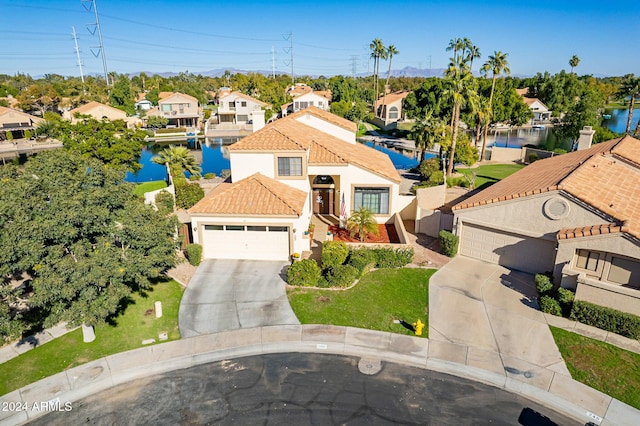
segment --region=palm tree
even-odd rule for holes
[[[201,172],[201,168],[196,164],[195,159],[186,147],[171,145],[161,151],[153,157],[152,162],[159,164],[169,164],[169,166],[176,165],[180,167],[182,171],[187,171],[193,175],[199,175]]]
[[[386,59],[387,55],[387,50],[384,45],[380,39],[376,38],[370,44],[371,56],[374,60],[374,89],[373,110],[375,116],[376,110],[376,102],[378,98],[378,78],[379,64],[381,59]]]
[[[573,55],[569,61],[569,65],[571,66],[571,73],[573,73],[573,69],[579,65],[580,60],[578,56],[577,55]]]
[[[476,46],[472,44],[468,47],[468,53],[466,57],[466,59],[469,63],[469,67],[471,71],[473,67],[473,60],[481,57],[481,53],[479,47]]]
[[[494,51],[494,54],[489,56],[488,60],[483,65],[480,70],[481,73],[486,75],[490,71],[492,74],[492,83],[489,101],[489,114],[485,122],[482,147],[480,159],[482,160],[484,156],[488,134],[488,128],[492,118],[493,118],[493,99],[496,81],[496,77],[502,73],[510,75],[509,65],[507,59],[508,54],[498,51]]]
[[[463,51],[465,46],[464,40],[460,38],[455,38],[457,39],[451,39],[448,46],[445,50],[449,51],[453,50],[453,55],[454,63],[458,58],[458,54],[457,56],[458,51]]]
[[[640,77],[636,77],[632,74],[628,74],[624,79],[622,84],[617,93],[618,96],[623,97],[630,96],[630,101],[629,105],[627,123],[625,133],[629,134],[631,127],[632,120],[634,108],[635,99],[640,97]]]
[[[415,142],[416,148],[419,152],[418,158],[421,163],[424,159],[424,150],[433,148],[437,142],[439,144],[446,134],[446,125],[442,119],[434,115],[433,109],[428,109],[425,114],[424,117],[416,121],[411,132],[411,137]]]
[[[445,74],[445,84],[448,86],[444,93],[448,97],[452,98],[453,102],[453,107],[451,125],[451,129],[452,137],[449,157],[449,162],[447,166],[447,176],[451,175],[453,170],[455,150],[459,127],[460,119],[460,111],[463,106],[468,105],[475,109],[478,97],[475,85],[475,80],[465,62],[460,60],[456,61],[453,58]]]
[[[387,87],[389,87],[392,60],[393,56],[399,54],[399,52],[394,45],[389,45],[386,52],[389,61],[389,65],[387,77],[383,94],[383,100],[382,105],[384,109],[384,118],[386,123],[387,116],[386,101]]]
[[[366,207],[360,207],[359,211],[354,211],[347,221],[347,228],[352,238],[357,234],[361,242],[364,242],[368,233],[372,233],[377,236],[379,232],[377,223],[372,213]]]

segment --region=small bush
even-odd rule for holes
[[[557,291],[557,299],[562,309],[563,315],[569,317],[575,297],[575,293],[571,290],[564,288],[559,288]]]
[[[348,259],[348,264],[354,267],[358,272],[359,276],[361,276],[368,272],[376,266],[376,257],[372,250],[365,249],[354,249],[350,251]]]
[[[196,181],[200,179],[200,176],[195,174],[191,174],[189,177],[189,180],[192,181]]]
[[[324,269],[334,268],[345,263],[346,259],[349,254],[349,250],[347,246],[344,242],[340,241],[326,241],[323,245],[321,257],[322,267]]]
[[[358,272],[356,268],[350,265],[339,265],[334,267],[327,270],[326,276],[326,280],[330,287],[339,287],[343,288],[352,285],[358,274]]]
[[[532,163],[536,161],[540,158],[538,154],[536,153],[531,153],[528,155],[528,159],[529,163]]]
[[[220,177],[221,177],[225,179],[231,176],[231,171],[228,169],[223,169],[222,171],[221,169]]]
[[[434,172],[440,171],[440,163],[438,158],[432,158],[427,160],[422,161],[419,166],[419,172],[423,178],[427,180],[431,177]]]
[[[165,190],[161,190],[156,196],[155,199],[155,204],[159,211],[167,212],[168,213],[173,212],[174,208],[174,199],[172,194]]]
[[[321,277],[321,270],[315,260],[309,259],[305,259],[293,263],[287,270],[287,282],[293,286],[317,286]]]
[[[550,314],[557,316],[562,316],[562,310],[559,302],[550,296],[548,295],[543,295],[539,300],[540,309],[544,312]]]
[[[458,251],[459,237],[446,230],[442,230],[439,232],[440,248],[440,252],[445,255],[449,257],[454,257]]]
[[[436,186],[441,185],[443,184],[445,180],[444,176],[444,172],[440,170],[439,170],[432,173],[427,180],[428,183],[432,186]]]
[[[198,266],[201,262],[202,258],[202,252],[203,250],[201,245],[197,244],[188,244],[185,250],[185,255],[190,264],[194,266]]]
[[[414,252],[413,248],[402,249],[384,248],[376,248],[371,250],[374,254],[376,261],[376,268],[397,268],[402,267],[409,263],[413,260]]]
[[[636,340],[640,339],[640,316],[638,316],[593,304],[585,301],[578,300],[573,302],[570,319]]]
[[[549,276],[545,274],[535,274],[535,284],[537,292],[539,296],[549,295],[549,294],[553,289],[553,284]]]
[[[161,134],[180,133],[186,133],[187,129],[184,127],[178,127],[174,128],[164,128],[158,129],[154,132],[157,134]]]
[[[214,179],[216,176],[216,174],[214,173],[206,173],[204,176],[205,179]]]
[[[204,192],[202,188],[196,183],[190,184],[185,182],[186,180],[180,182],[177,180],[174,181],[175,185],[176,197],[176,205],[180,208],[187,209],[193,206],[204,197]]]

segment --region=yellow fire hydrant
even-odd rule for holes
[[[420,336],[422,335],[422,331],[425,325],[418,319],[413,325],[415,328],[415,335]]]

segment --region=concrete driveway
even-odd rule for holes
[[[570,375],[549,329],[545,316],[538,308],[533,275],[511,270],[501,266],[458,255],[431,277],[429,291],[429,340],[436,340],[468,346],[470,351],[463,362],[478,365],[497,372],[534,375],[534,372],[546,369],[568,376]]]
[[[190,281],[181,301],[179,312],[179,326],[182,338],[223,331],[272,325],[300,324],[290,306],[286,295],[284,273],[288,262],[213,259],[203,261]]]

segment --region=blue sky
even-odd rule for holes
[[[159,0],[149,1],[97,0],[108,70],[123,73],[143,71],[151,72],[188,71],[195,73],[222,68],[271,71],[273,64],[278,74],[291,71],[288,33],[293,33],[293,66],[295,75],[348,75],[372,71],[367,45],[376,37],[386,45],[393,44],[400,52],[393,60],[393,67],[445,68],[451,55],[446,49],[451,38],[468,37],[483,53],[478,65],[496,50],[507,53],[512,74],[527,75],[548,71],[553,74],[570,68],[567,61],[575,54],[581,59],[577,74],[609,75],[640,74],[640,56],[637,51],[640,41],[638,0],[606,1],[491,0],[477,1],[378,1],[279,1]],[[84,9],[92,3],[79,0],[0,0],[0,74],[27,73],[34,76],[50,73],[80,75],[71,32],[76,27],[84,73],[102,74],[102,60],[91,52],[98,53],[98,38],[89,33],[86,25],[95,22],[95,14]],[[383,62],[380,70],[386,72],[387,63]]]

